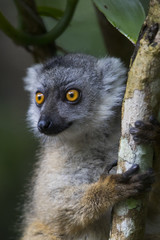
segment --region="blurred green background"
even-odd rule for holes
[[[16,224],[20,215],[21,209],[22,196],[24,191],[24,186],[26,181],[27,175],[33,161],[34,152],[36,148],[36,143],[27,129],[25,118],[27,106],[27,96],[23,89],[22,75],[24,76],[26,67],[32,64],[32,59],[29,54],[25,52],[22,48],[18,47],[8,38],[4,34],[0,32],[0,109],[0,210],[0,238],[4,240],[12,239],[16,239]],[[13,4],[13,1],[0,0],[0,8],[12,23],[16,23],[16,11]]]
[[[29,179],[30,173],[35,160],[35,153],[38,145],[38,141],[34,137],[27,127],[26,119],[26,112],[29,104],[27,94],[23,88],[23,83],[22,79],[25,75],[26,68],[33,64],[33,58],[24,49],[16,45],[8,38],[4,34],[0,32],[0,98],[0,206],[1,210],[0,219],[0,238],[4,240],[14,239],[18,239],[18,224],[23,206],[23,195],[26,190],[25,186]],[[61,46],[66,50],[70,52],[80,52],[89,53],[99,57],[105,56],[106,52],[94,9],[90,1],[80,0],[74,18],[66,32],[57,40],[57,44]],[[0,0],[0,8],[3,13],[13,25],[17,26],[17,13],[14,4],[12,0]],[[53,24],[53,21],[45,18],[48,28]],[[63,10],[65,1],[57,1],[58,5],[60,3]],[[48,4],[51,2],[49,1],[38,1],[41,3]]]

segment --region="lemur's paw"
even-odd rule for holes
[[[114,175],[110,175],[111,177],[111,184],[113,180],[115,183],[115,191],[117,195],[119,201],[129,197],[134,197],[149,191],[151,190],[151,187],[154,182],[154,174],[152,170],[153,169],[150,169],[143,173],[138,173],[139,167],[139,165],[138,164],[134,164],[130,169],[125,172],[121,174]]]
[[[160,123],[152,116],[151,115],[148,122],[144,122],[139,120],[135,122],[135,126],[131,128],[130,129],[130,134],[133,135],[133,139],[136,143],[137,144],[160,142]]]

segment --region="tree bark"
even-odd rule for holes
[[[160,0],[151,0],[148,16],[143,26],[131,61],[131,65],[128,77],[127,86],[122,109],[122,129],[118,161],[118,167],[117,172],[120,173],[125,171],[135,163],[139,163],[141,171],[144,171],[153,165],[153,150],[152,146],[142,145],[136,145],[129,133],[129,128],[134,125],[135,121],[139,120],[148,121],[150,115],[158,116],[158,112],[160,105],[160,31]],[[138,240],[144,238],[144,230],[147,207],[148,196],[137,199],[129,199],[124,202],[117,205],[113,211],[113,222],[109,240]],[[154,155],[159,156],[158,150]]]

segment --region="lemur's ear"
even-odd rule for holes
[[[38,76],[42,67],[42,64],[36,64],[38,65],[34,65],[34,66],[27,69],[27,73],[25,79],[24,77],[25,86],[25,90],[30,91],[28,92],[32,92],[34,88],[35,89],[36,89],[38,78]]]
[[[122,85],[122,83],[126,78],[126,72],[127,72],[125,67],[123,63],[122,63],[120,59],[112,57],[105,57],[107,58],[103,58],[99,60],[98,60],[97,64],[98,68],[102,73],[102,79],[104,84],[106,83],[107,85],[110,84],[114,85],[116,81],[116,85]]]
[[[113,113],[116,106],[121,106],[125,88],[125,84],[124,84],[126,79],[127,71],[123,64],[119,59],[111,57],[108,58],[104,58],[97,61],[97,68],[98,70],[101,74],[101,93],[102,99],[101,106],[99,109],[99,116],[101,116],[101,119],[105,119],[110,118]]]

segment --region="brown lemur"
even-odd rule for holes
[[[153,175],[152,171],[148,171],[142,174],[138,173],[138,165],[133,165],[129,170],[122,174],[108,174],[107,169],[111,168],[112,163],[117,158],[118,146],[118,142],[120,134],[120,108],[124,91],[124,84],[127,71],[119,59],[107,57],[102,59],[98,59],[91,56],[80,54],[67,54],[69,55],[55,57],[51,59],[44,64],[39,64],[29,68],[25,81],[25,89],[30,92],[31,104],[28,113],[28,119],[35,133],[40,140],[41,144],[41,150],[39,154],[39,159],[31,185],[31,190],[25,207],[23,236],[22,240],[53,240],[57,239],[72,240],[107,240],[110,224],[110,212],[113,205],[126,198],[138,195],[149,189],[153,181]],[[136,127],[130,131],[134,136],[138,132]]]

